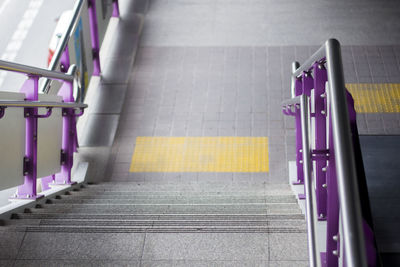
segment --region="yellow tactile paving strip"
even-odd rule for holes
[[[130,172],[268,172],[269,167],[268,158],[268,137],[137,137],[136,144],[130,167]]]
[[[356,83],[352,84],[346,84],[346,87],[352,95],[354,99],[355,103],[355,108],[356,112],[363,113],[395,113],[400,112],[400,84],[396,83],[383,83],[379,84],[369,83]]]

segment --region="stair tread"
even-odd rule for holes
[[[72,213],[66,214],[48,213],[44,212],[42,213],[20,213],[16,215],[21,219],[26,218],[32,218],[59,217],[77,219],[85,217],[89,218],[108,219],[112,218],[113,219],[119,217],[124,220],[132,220],[132,218],[161,218],[165,219],[170,218],[194,218],[198,219],[205,218],[221,219],[226,218],[240,218],[242,219],[247,218],[247,220],[255,219],[280,220],[284,219],[285,220],[304,220],[304,214],[284,214],[276,215],[254,214],[216,214],[171,214],[150,214],[152,213],[144,214],[88,214]]]
[[[76,233],[95,232],[109,232],[113,233],[120,232],[174,232],[172,233],[181,232],[223,232],[232,233],[236,232],[241,233],[259,233],[263,232],[276,233],[306,233],[306,226],[294,227],[285,227],[263,226],[150,226],[146,227],[140,226],[67,226],[63,225],[57,226],[52,225],[50,226],[39,226],[35,225],[31,226],[16,226],[14,227],[16,231],[39,232],[72,232]]]
[[[35,232],[109,232],[138,232],[195,233],[199,232],[234,233],[279,233],[306,232],[306,227],[304,217],[289,186],[272,186],[268,190],[228,191],[219,190],[203,191],[174,191],[172,186],[167,190],[158,191],[151,188],[134,183],[123,184],[117,183],[114,184],[87,185],[80,189],[48,199],[46,203],[14,215],[8,226],[21,230]]]

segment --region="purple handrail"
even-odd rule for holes
[[[37,181],[37,150],[38,120],[48,118],[51,114],[52,108],[62,108],[63,121],[62,152],[62,158],[66,158],[61,164],[61,173],[52,175],[50,179],[45,179],[45,182],[51,182],[54,184],[74,184],[71,181],[71,170],[73,162],[73,154],[76,150],[76,135],[75,108],[81,109],[81,116],[83,110],[87,105],[75,103],[75,99],[73,97],[74,85],[76,78],[76,66],[72,65],[67,73],[57,72],[6,61],[0,61],[0,69],[26,74],[28,78],[23,85],[20,92],[25,94],[25,101],[2,101],[1,104],[3,116],[5,107],[15,107],[24,108],[25,124],[25,147],[24,168],[23,172],[24,178],[24,184],[18,187],[17,192],[12,198],[15,199],[36,199],[43,196],[37,193],[36,185]],[[61,81],[63,84],[58,94],[63,98],[63,103],[41,103],[39,100],[39,78],[46,78]],[[38,114],[38,109],[43,107],[47,108],[47,113],[42,115]],[[46,183],[45,187],[49,187]]]
[[[331,38],[299,68],[297,61],[293,63],[292,88],[292,94],[298,97],[284,102],[283,114],[295,117],[296,125],[296,151],[297,183],[308,185],[314,181],[304,181],[314,175],[315,179],[316,212],[319,220],[327,220],[326,243],[326,252],[321,252],[320,259],[321,266],[338,266],[340,257],[346,266],[367,266],[366,247],[370,248],[368,253],[377,253],[371,250],[371,231],[362,230],[369,229],[362,220],[361,208],[357,184],[357,176],[355,164],[349,117],[349,111],[355,111],[351,101],[346,101],[346,93],[344,82],[339,42]],[[306,147],[305,138],[306,129],[302,129],[302,120],[310,120],[314,122],[314,135],[315,139],[311,140],[310,148]],[[312,97],[308,108],[312,111],[307,118],[303,118],[298,107],[300,103],[300,97]],[[309,247],[311,266],[317,266],[319,261],[314,260],[316,248]],[[309,245],[315,246],[315,241],[310,239],[313,235],[309,235]],[[305,169],[303,165],[308,164],[310,160],[316,162]],[[374,266],[373,257],[368,257],[370,266]],[[307,206],[307,213],[312,212],[314,208]],[[305,101],[301,101],[301,108],[305,110]],[[306,204],[312,196],[306,194]],[[339,233],[340,224],[343,231],[341,237]],[[328,90],[324,89],[327,81],[329,85]],[[306,169],[311,166],[308,175]],[[341,247],[344,254],[340,255]],[[309,154],[310,158],[303,158]],[[306,154],[304,150],[309,150]]]

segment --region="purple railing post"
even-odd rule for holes
[[[316,164],[315,174],[316,176],[316,189],[317,209],[319,217],[319,220],[325,220],[326,214],[327,189],[326,178],[326,173],[327,159],[328,155],[324,155],[327,149],[326,142],[326,116],[327,112],[326,107],[326,98],[325,85],[327,81],[327,72],[324,65],[321,63],[316,63],[313,65],[314,83],[314,101],[315,135],[315,150],[323,155],[315,158]]]
[[[61,172],[56,174],[53,184],[58,185],[75,184],[71,180],[71,171],[73,164],[73,153],[76,152],[77,146],[75,113],[74,109],[65,108],[62,110],[63,122],[62,149],[61,154]],[[65,81],[64,82],[58,94],[60,96],[62,96],[64,103],[74,103],[73,90],[73,82]]]
[[[41,180],[42,190],[43,191],[50,189],[51,189],[50,184],[52,184],[55,178],[55,176],[53,175],[49,175],[51,176],[44,177],[39,180]]]
[[[60,71],[64,73],[67,73],[70,66],[69,53],[68,45],[63,52],[60,59]]]
[[[113,11],[112,16],[115,17],[119,17],[120,15],[119,9],[119,5],[118,0],[113,0]]]
[[[64,73],[67,73],[69,69],[70,65],[69,52],[68,45],[63,52],[60,59],[60,71]],[[51,175],[51,176],[44,177],[39,180],[41,180],[42,188],[43,191],[51,188],[50,186],[51,184],[55,184],[55,175]]]
[[[37,195],[37,191],[36,187],[37,183],[37,120],[38,108],[25,108],[24,114],[26,119],[25,150],[25,156],[23,160],[24,170],[24,185],[19,186],[15,197],[17,199],[36,199],[44,196],[41,195]],[[31,101],[38,101],[38,86],[39,76],[32,75],[28,75],[28,78],[23,85],[20,92],[25,93],[26,98],[24,99]]]
[[[296,135],[296,156],[297,178],[297,182],[293,183],[294,184],[304,184],[304,177],[302,161],[302,140],[301,119],[300,108],[298,105],[295,109],[295,113]],[[302,79],[300,78],[296,78],[295,83],[295,96],[299,96],[303,94],[302,85]]]
[[[314,85],[313,78],[310,72],[303,72],[302,77],[302,93],[310,97],[311,97],[311,91]]]
[[[95,76],[99,76],[101,72],[100,61],[100,56],[99,52],[100,48],[99,41],[98,29],[96,11],[96,1],[94,0],[89,0],[88,2],[89,16],[89,20],[91,36],[92,49],[93,59],[93,75]],[[115,1],[114,3],[114,12],[115,10]],[[117,3],[117,8],[118,6],[118,1]]]
[[[338,266],[338,255],[339,249],[338,244],[339,238],[339,202],[336,169],[332,127],[330,121],[329,134],[329,152],[330,156],[328,160],[329,162],[327,169],[327,213],[326,220],[327,218],[326,255],[326,266]]]

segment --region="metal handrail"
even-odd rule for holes
[[[310,110],[309,104],[310,102],[309,97],[303,94],[300,98],[300,104],[302,135],[303,149],[302,153],[303,157],[303,167],[306,202],[305,201],[306,206],[307,228],[308,242],[309,246],[308,247],[309,254],[310,266],[314,267],[316,266],[320,266],[320,263],[317,251],[317,239],[315,225],[315,212],[313,202],[313,193],[312,195],[313,188],[311,170],[311,165],[309,127],[309,122]]]
[[[331,107],[333,136],[337,174],[339,198],[342,216],[346,257],[347,266],[367,266],[364,235],[363,231],[362,216],[359,193],[358,188],[356,166],[350,127],[343,70],[341,56],[340,45],[338,41],[334,39],[330,39],[326,43],[327,69],[329,85],[328,91],[331,103]]]
[[[1,60],[0,61],[0,69],[3,70],[34,75],[41,77],[43,77],[67,81],[71,81],[71,83],[74,79],[74,75],[70,73],[64,73],[45,69],[26,65],[7,61]]]
[[[56,49],[48,68],[50,71],[54,71],[57,69],[59,62],[61,59],[62,55],[68,44],[70,37],[75,26],[78,21],[81,12],[84,5],[83,5],[86,0],[78,0],[77,2],[76,0],[73,10],[73,15],[71,21],[71,23],[69,24],[67,29],[61,38],[62,38],[59,44]],[[43,85],[40,90],[41,92],[48,93],[49,89],[50,80],[46,79]]]
[[[294,98],[296,96],[295,91],[295,83],[296,77],[294,76],[292,76],[291,89],[291,97]],[[300,66],[299,61],[298,63],[297,61],[292,63],[292,73],[296,72],[296,71]]]
[[[81,109],[86,108],[89,106],[87,104],[77,103],[70,103],[58,102],[38,101],[12,101],[0,100],[0,107],[22,107],[31,108],[35,107],[40,108],[70,108]]]
[[[328,80],[329,85],[328,90],[329,97],[331,104],[332,124],[338,187],[338,192],[342,217],[343,231],[343,237],[345,245],[346,261],[347,266],[367,266],[366,254],[363,230],[361,208],[357,180],[355,158],[353,148],[347,103],[342,62],[341,58],[340,43],[335,39],[330,39],[322,46],[292,74],[293,79],[299,77],[304,71],[308,71],[315,62],[326,56]],[[307,165],[305,161],[311,159],[304,154],[308,149],[303,149],[304,173],[306,172]],[[304,139],[305,137],[303,131],[303,144],[307,147]],[[309,219],[310,227],[314,224]],[[313,238],[308,240],[313,243]],[[302,104],[305,100],[302,97]],[[306,127],[302,126],[302,130]],[[306,191],[308,186],[306,184]]]

